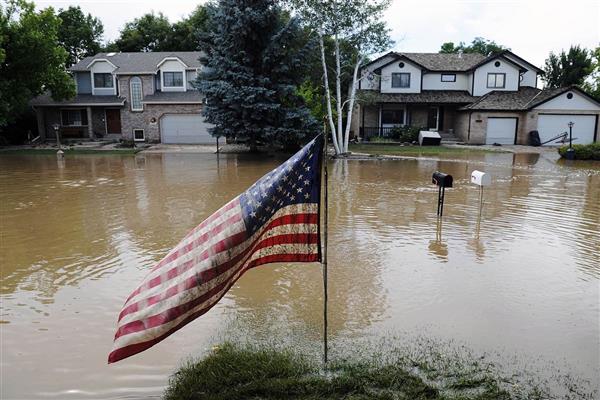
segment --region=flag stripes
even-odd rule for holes
[[[109,363],[115,362],[145,350],[164,339],[213,307],[227,292],[242,274],[249,269],[263,264],[277,262],[311,262],[320,260],[319,213],[320,191],[320,168],[323,140],[318,137],[283,164],[260,179],[245,192],[229,202],[188,233],[149,273],[141,284],[128,297],[119,315],[112,351],[109,355]]]

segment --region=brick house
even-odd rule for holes
[[[55,127],[59,128],[62,138],[108,138],[132,140],[142,142],[187,143],[214,143],[215,139],[208,133],[209,124],[205,123],[201,113],[205,97],[193,87],[193,83],[202,67],[199,60],[201,52],[139,52],[135,53],[100,53],[82,60],[70,68],[77,87],[77,95],[71,100],[55,101],[48,95],[42,95],[32,100],[31,104],[36,112],[39,132],[42,140],[55,139]]]

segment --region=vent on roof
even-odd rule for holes
[[[111,57],[115,55],[117,53],[113,52],[111,52],[107,54],[107,57]]]

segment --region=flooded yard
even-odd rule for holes
[[[554,153],[533,154],[477,153],[440,159],[340,160],[330,162],[330,195],[329,324],[332,356],[344,352],[356,343],[394,335],[407,340],[418,335],[464,344],[476,352],[498,352],[541,367],[558,365],[562,372],[600,383],[600,163],[562,163]],[[263,266],[247,272],[213,310],[151,349],[114,365],[106,365],[117,317],[123,303],[152,265],[166,254],[189,230],[283,160],[274,158],[254,158],[248,155],[178,154],[99,155],[69,156],[62,165],[52,155],[0,155],[1,297],[0,323],[1,337],[2,398],[111,398],[160,396],[169,376],[188,357],[201,355],[226,338],[282,342],[319,354],[322,324],[322,278],[319,264],[279,264]],[[436,218],[437,190],[431,183],[431,173],[437,169],[454,175],[454,188],[447,190],[443,221]],[[492,174],[492,186],[485,189],[483,210],[479,212],[479,190],[468,182],[474,168]]]

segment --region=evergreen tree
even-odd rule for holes
[[[287,147],[293,147],[315,136],[319,131],[320,126],[306,108],[297,88],[303,82],[306,72],[306,60],[311,51],[311,47],[296,19],[283,12],[275,0],[220,0],[217,4],[208,6],[209,21],[207,33],[201,36],[202,49],[206,52],[205,69],[196,82],[198,89],[208,97],[204,111],[207,121],[215,125],[211,133],[216,136],[235,137],[245,139],[252,150],[260,143],[277,144]]]

